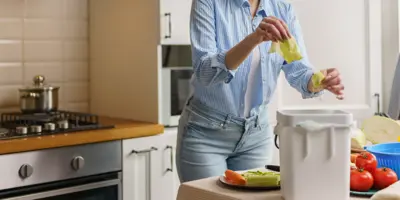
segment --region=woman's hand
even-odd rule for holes
[[[336,95],[338,99],[343,99],[343,95],[344,85],[342,84],[340,75],[339,71],[335,68],[331,68],[329,69],[321,70],[325,77],[322,81],[323,90],[324,89],[325,89]],[[312,82],[310,79],[309,85],[310,87],[308,88],[312,87]],[[319,91],[315,91],[313,92],[317,92]]]
[[[267,17],[262,20],[257,28],[254,33],[257,38],[259,43],[267,41],[275,41],[273,42],[282,41],[291,38],[291,36],[289,32],[288,27],[285,22],[275,17],[270,16],[272,17]]]

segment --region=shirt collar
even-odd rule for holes
[[[270,15],[271,15],[268,5],[266,3],[267,0],[260,0],[258,11],[257,15],[258,14],[261,14],[262,17],[266,17]],[[237,8],[245,7],[249,7],[250,5],[248,1],[249,0],[233,0],[236,2]]]

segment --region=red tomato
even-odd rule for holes
[[[361,169],[357,169],[359,170],[351,170],[350,183],[350,189],[354,191],[364,192],[369,191],[372,187],[374,183],[374,180],[372,175],[368,171]]]
[[[357,168],[362,169],[364,169],[369,172],[373,175],[377,167],[377,162],[376,157],[372,154],[368,152],[364,152],[362,153],[361,153],[357,156],[356,161],[355,163]]]
[[[392,170],[388,168],[377,168],[374,174],[374,187],[377,189],[383,189],[393,184],[398,181],[398,178],[396,173]]]

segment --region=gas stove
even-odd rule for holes
[[[108,129],[115,127],[112,125],[103,125],[99,123],[99,117],[96,115],[85,113],[74,112],[64,111],[55,111],[57,112],[44,113],[26,114],[18,112],[3,113],[1,114],[0,129],[0,140],[21,138],[45,135],[59,134],[83,131],[89,130]]]

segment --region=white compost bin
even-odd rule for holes
[[[277,112],[277,118],[278,124],[275,129],[275,134],[278,135],[279,140],[281,183],[282,194],[285,200],[349,200],[350,166],[350,131],[353,122],[353,118],[352,114],[338,110],[282,110]]]

